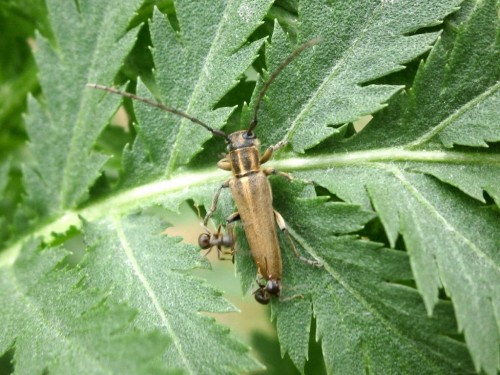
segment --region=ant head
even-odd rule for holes
[[[244,131],[239,131],[232,133],[227,136],[228,144],[228,150],[233,151],[239,149],[250,147],[259,147],[260,143],[256,137],[253,131],[249,132],[248,130],[242,130]]]
[[[254,296],[255,300],[261,304],[265,305],[269,304],[271,297],[271,296],[264,287],[261,287],[254,292]]]
[[[198,243],[201,249],[207,249],[211,246],[210,241],[210,235],[206,233],[202,233],[198,238]]]

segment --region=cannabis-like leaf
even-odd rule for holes
[[[108,285],[113,288],[113,297],[137,308],[139,312],[136,325],[146,331],[159,328],[171,337],[173,342],[166,354],[166,362],[173,366],[185,369],[187,373],[200,374],[234,373],[258,369],[258,363],[245,355],[248,349],[229,336],[227,330],[215,324],[213,319],[203,315],[199,312],[228,312],[235,311],[234,307],[220,297],[221,293],[201,281],[186,275],[186,271],[199,267],[207,267],[207,261],[199,256],[196,246],[180,244],[180,238],[169,238],[164,235],[165,225],[152,215],[133,215],[125,218],[114,217],[92,224],[85,224],[86,241],[91,249],[86,264],[93,284],[101,287]]]
[[[320,269],[298,261],[283,240],[283,292],[271,305],[282,349],[303,372],[313,321],[328,373],[450,373],[469,373],[482,370],[491,375],[499,369],[499,216],[500,190],[498,182],[500,48],[497,0],[391,1],[278,1],[264,0],[170,1],[141,1],[46,0],[50,27],[34,38],[41,93],[30,99],[26,123],[29,140],[28,152],[11,144],[10,167],[0,160],[0,204],[20,208],[14,219],[10,207],[3,224],[15,233],[0,254],[0,333],[0,355],[13,358],[15,372],[84,373],[154,373],[175,369],[188,373],[239,373],[261,368],[248,349],[205,313],[235,311],[218,290],[189,274],[194,269],[209,266],[195,248],[165,234],[164,209],[176,211],[183,200],[209,208],[213,193],[232,174],[216,170],[216,154],[224,150],[224,141],[184,118],[139,103],[126,107],[133,126],[122,120],[129,134],[104,127],[118,106],[120,97],[85,87],[89,83],[109,85],[138,77],[137,94],[188,113],[214,128],[245,129],[264,81],[297,46],[316,37],[321,41],[292,61],[273,83],[263,99],[256,133],[265,148],[284,139],[289,143],[268,166],[291,173],[296,181],[286,182],[272,176],[273,206],[282,214],[301,256],[321,262]],[[245,242],[244,228],[236,223],[239,245],[234,256],[244,291],[254,284],[257,271]],[[229,193],[223,192],[214,219],[222,223],[235,209]],[[367,114],[374,118],[357,134],[352,123]],[[24,193],[9,194],[19,181],[18,165],[22,165]],[[64,248],[75,248],[77,265],[70,268]],[[250,78],[266,64],[252,94]]]
[[[396,98],[390,107],[374,119],[365,130],[351,140],[336,145],[339,150],[350,152],[346,156],[357,164],[331,169],[325,174],[323,170],[305,172],[300,176],[316,181],[347,201],[374,208],[379,214],[390,242],[394,247],[399,233],[403,235],[417,283],[430,314],[438,298],[438,288],[443,287],[454,303],[460,329],[464,331],[477,368],[483,367],[492,375],[499,362],[499,326],[495,311],[499,298],[500,275],[498,259],[498,246],[500,242],[498,213],[480,206],[466,196],[420,172],[428,173],[484,202],[483,191],[488,192],[498,203],[498,175],[500,168],[498,156],[485,151],[473,151],[447,149],[454,144],[485,147],[487,141],[500,141],[500,127],[498,121],[499,86],[500,70],[499,64],[500,50],[495,1],[477,3],[468,21],[460,26],[457,34],[451,30],[447,30],[418,72],[411,92]],[[481,42],[471,42],[480,36]]]
[[[89,81],[110,81],[118,71],[119,67],[134,42],[135,32],[125,32],[130,16],[140,5],[141,1],[101,1],[89,0],[76,3],[62,0],[51,0],[47,2],[49,17],[56,38],[55,45],[38,35],[36,58],[39,69],[39,77],[43,92],[43,103],[31,98],[29,102],[29,114],[26,120],[31,150],[35,163],[25,168],[24,175],[29,207],[36,213],[45,217],[55,215],[72,208],[83,201],[108,157],[94,151],[93,147],[107,120],[116,109],[118,98],[107,96],[102,99],[84,88]]]
[[[107,300],[105,294],[88,288],[86,279],[75,269],[67,269],[64,263],[67,252],[59,248],[51,248],[40,251],[36,242],[32,242],[25,247],[16,261],[7,272],[0,273],[0,315],[2,319],[2,329],[0,333],[0,353],[4,353],[15,344],[14,362],[18,373],[34,374],[46,371],[62,374],[85,373],[89,374],[132,373],[167,373],[166,368],[160,359],[169,341],[166,337],[154,332],[145,335],[131,328],[135,315],[134,311],[122,305],[113,304]]]

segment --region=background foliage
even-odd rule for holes
[[[5,1],[0,2],[2,55],[0,59],[0,245],[0,322],[0,366],[3,373],[237,373],[257,371],[267,365],[267,372],[298,371],[304,373],[496,373],[500,366],[500,236],[499,203],[500,82],[499,1],[491,0],[397,1],[279,1],[263,0],[171,1]],[[193,274],[193,270],[211,268],[197,248],[165,234],[167,211],[177,211],[182,202],[208,207],[214,191],[228,175],[214,167],[225,144],[183,118],[84,87],[88,83],[114,84],[182,110],[227,133],[246,126],[263,79],[253,80],[257,72],[265,79],[299,44],[319,36],[322,40],[289,65],[267,92],[259,117],[258,135],[265,147],[285,138],[290,143],[269,165],[295,175],[292,184],[273,177],[274,207],[282,213],[302,255],[322,262],[320,270],[297,262],[282,240],[284,267],[282,300],[271,303],[280,350],[288,362],[281,363],[275,343],[257,334],[253,343],[261,362],[250,353],[248,347],[206,313],[229,313],[237,310],[218,289]],[[244,293],[252,287],[256,272],[240,226],[235,266]],[[228,194],[222,196],[216,223],[235,210]],[[356,122],[369,114],[374,117],[360,132]],[[113,115],[122,103],[128,114],[123,121]]]

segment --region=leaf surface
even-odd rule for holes
[[[355,166],[331,169],[327,175],[322,171],[303,173],[303,177],[318,182],[345,200],[373,208],[378,212],[392,247],[401,233],[408,249],[416,282],[430,314],[437,301],[439,288],[444,288],[453,301],[460,330],[464,332],[477,368],[483,367],[490,375],[496,372],[500,356],[497,343],[500,337],[498,307],[500,296],[497,286],[500,282],[500,260],[498,250],[500,239],[498,212],[480,206],[462,194],[418,172],[426,172],[483,202],[483,191],[487,192],[498,202],[498,169],[500,164],[496,154],[445,150],[454,143],[484,147],[487,140],[497,140],[499,135],[498,106],[495,114],[491,103],[497,100],[500,71],[498,64],[500,50],[495,1],[476,3],[467,22],[461,25],[456,35],[450,31],[444,34],[425,63],[421,65],[410,93],[394,99],[395,103],[373,120],[364,131],[341,146],[345,150],[352,150],[351,158],[362,155],[364,160]],[[466,119],[479,112],[485,115],[468,122],[467,132],[451,142],[451,135],[442,136],[449,128],[456,135],[462,132]],[[481,35],[481,42],[475,44],[469,43],[473,36]],[[355,150],[366,150],[357,155]],[[473,124],[482,124],[475,129]],[[400,159],[400,152],[406,156]]]
[[[198,118],[215,129],[220,128],[226,123],[232,108],[213,108],[236,83],[255,58],[263,41],[247,43],[247,38],[260,25],[265,14],[271,4],[271,0],[260,0],[250,3],[240,0],[222,1],[218,0],[209,2],[176,2],[175,7],[180,30],[176,31],[159,11],[155,10],[151,26],[151,37],[153,45],[153,56],[155,64],[155,76],[158,88],[157,98],[171,107],[179,109],[190,115]],[[201,145],[208,139],[212,137],[211,133],[186,119],[167,113],[163,116],[157,109],[138,104],[137,117],[140,125],[138,137],[131,150],[127,150],[124,156],[124,185],[135,184],[171,174],[175,167],[186,163],[202,149]],[[138,92],[141,96],[152,97],[144,88],[139,87]]]
[[[297,37],[301,43],[320,36],[321,42],[311,51],[306,51],[291,67],[287,68],[269,90],[261,116],[262,129],[258,134],[267,143],[275,143],[285,138],[292,143],[295,152],[304,152],[337,131],[329,125],[338,125],[354,121],[362,116],[381,110],[389,98],[402,88],[394,85],[372,84],[367,82],[402,69],[402,65],[427,51],[439,33],[435,32],[419,32],[420,29],[439,24],[446,15],[455,10],[460,1],[423,1],[416,8],[411,1],[366,1],[340,2],[316,1],[299,6],[300,25]],[[273,42],[267,56],[269,71],[273,70],[294,50],[278,28],[273,36]],[[282,105],[283,101],[287,103],[285,111]]]
[[[2,327],[0,334],[0,353],[4,353],[15,344],[14,362],[16,372],[33,374],[48,371],[55,374],[82,373],[91,374],[156,373],[175,373],[166,368],[159,358],[166,348],[169,340],[157,332],[141,333],[130,328],[135,315],[134,311],[122,305],[114,304],[106,300],[106,295],[88,288],[85,281],[76,269],[69,270],[63,265],[67,252],[59,248],[51,248],[44,251],[37,250],[37,243],[30,243],[25,248],[13,266],[0,274],[0,288]]]
[[[85,226],[86,240],[91,250],[86,263],[93,283],[100,287],[113,286],[113,299],[126,302],[140,311],[135,326],[145,331],[157,328],[172,338],[173,343],[167,351],[165,361],[170,365],[184,369],[187,373],[198,374],[239,373],[260,368],[257,362],[248,356],[246,346],[239,342],[229,335],[227,329],[215,324],[214,319],[203,315],[199,312],[223,313],[237,310],[221,297],[221,293],[200,280],[185,274],[195,267],[208,267],[207,261],[199,255],[197,247],[180,243],[180,238],[171,238],[164,235],[165,225],[153,216],[143,214],[121,218],[117,217]]]
[[[56,39],[55,46],[39,35],[36,40],[37,50],[35,55],[39,70],[39,79],[43,89],[44,102],[29,99],[29,114],[26,121],[34,163],[25,168],[24,173],[28,204],[37,214],[49,216],[74,207],[85,199],[89,188],[98,176],[107,157],[94,151],[93,147],[107,120],[117,108],[118,98],[94,93],[84,85],[91,82],[109,82],[117,72],[121,63],[132,46],[136,31],[125,33],[131,14],[141,5],[139,0],[125,2],[86,0],[76,2],[61,0],[49,0],[47,4],[50,22]]]
[[[7,162],[0,164],[0,193],[3,194],[8,182],[8,175],[10,168],[10,162]]]
[[[10,162],[0,163],[0,195],[3,197],[0,201],[0,205],[5,205],[8,203],[4,201],[3,196],[6,187],[9,180],[8,176],[10,168]],[[5,224],[5,217],[3,212],[0,216],[0,244],[6,236]]]
[[[422,2],[365,0],[352,4],[344,2],[301,1],[296,26],[297,40],[290,40],[277,25],[270,44],[266,46],[267,70],[272,72],[298,44],[321,35],[322,41],[292,62],[273,84],[264,99],[257,134],[266,147],[286,137],[295,152],[308,152],[307,156],[288,153],[286,148],[269,165],[312,183],[305,188],[299,181],[286,185],[274,180],[274,206],[282,213],[302,255],[319,260],[324,268],[316,269],[298,262],[282,240],[284,267],[282,300],[272,305],[283,350],[301,370],[307,357],[312,312],[329,373],[468,373],[480,368],[493,375],[498,364],[499,236],[497,171],[500,161],[495,143],[498,139],[498,6],[493,0],[465,2],[461,11],[447,20],[441,37],[439,23],[455,10],[460,1]],[[111,83],[132,43],[136,31],[125,32],[138,3],[65,2],[50,0],[48,7],[56,43],[52,45],[38,36],[38,58],[44,101],[31,100],[27,122],[34,162],[25,167],[26,199],[24,210],[38,213],[26,236],[15,239],[0,255],[0,266],[13,298],[12,278],[20,260],[32,253],[22,247],[33,237],[42,237],[46,243],[64,241],[81,230],[88,246],[83,267],[70,271],[73,282],[61,277],[46,287],[55,299],[69,284],[81,289],[81,282],[109,292],[105,302],[101,296],[81,309],[128,304],[138,311],[135,321],[128,315],[135,334],[150,343],[127,349],[127,357],[168,335],[172,341],[163,359],[188,373],[238,373],[260,368],[241,344],[203,313],[234,311],[216,290],[188,274],[194,268],[207,266],[194,248],[161,234],[165,227],[153,213],[157,204],[174,211],[184,199],[209,207],[214,191],[230,174],[205,165],[211,150],[201,151],[210,133],[188,121],[140,104],[136,106],[137,136],[123,154],[123,172],[108,164],[106,168],[122,180],[96,199],[87,192],[101,172],[105,157],[93,150],[103,124],[116,109],[118,97],[83,88],[87,82]],[[224,1],[167,3],[169,21],[156,10],[149,25],[153,48],[155,84],[145,79],[152,93],[139,83],[137,93],[186,111],[217,129],[240,114],[222,106],[262,45],[262,29],[256,31],[271,2]],[[0,343],[3,351],[10,349],[20,328],[23,303],[0,307],[1,319],[14,326]],[[243,246],[235,256],[244,289],[255,282],[256,268]],[[396,95],[409,75],[396,72],[437,43],[419,69],[411,87]],[[375,117],[363,131],[349,139],[350,122],[373,112]],[[18,339],[13,351],[25,355],[18,366],[34,366],[42,372],[47,359],[31,360]],[[229,194],[223,192],[216,217],[219,221],[235,210]],[[46,297],[35,301],[46,311],[63,306]],[[66,305],[82,306],[78,295],[67,295]],[[108,345],[104,334],[95,350],[105,352]],[[48,256],[57,256],[58,250],[45,244]],[[80,342],[72,330],[67,328],[67,339]],[[440,287],[452,301],[438,299]],[[157,345],[156,358],[162,356],[165,346]],[[248,125],[245,113],[240,129]],[[206,142],[207,149],[221,139]],[[64,346],[58,341],[49,349]]]

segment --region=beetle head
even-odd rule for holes
[[[259,288],[253,293],[256,301],[262,304],[267,304],[271,301],[271,296],[279,297],[281,290],[281,280],[275,279],[269,279],[265,285],[259,284]]]
[[[254,132],[250,132],[249,135],[247,130],[242,130],[244,131],[239,131],[232,133],[227,136],[228,144],[228,151],[233,151],[239,149],[251,147],[259,147],[260,141],[256,137]]]

